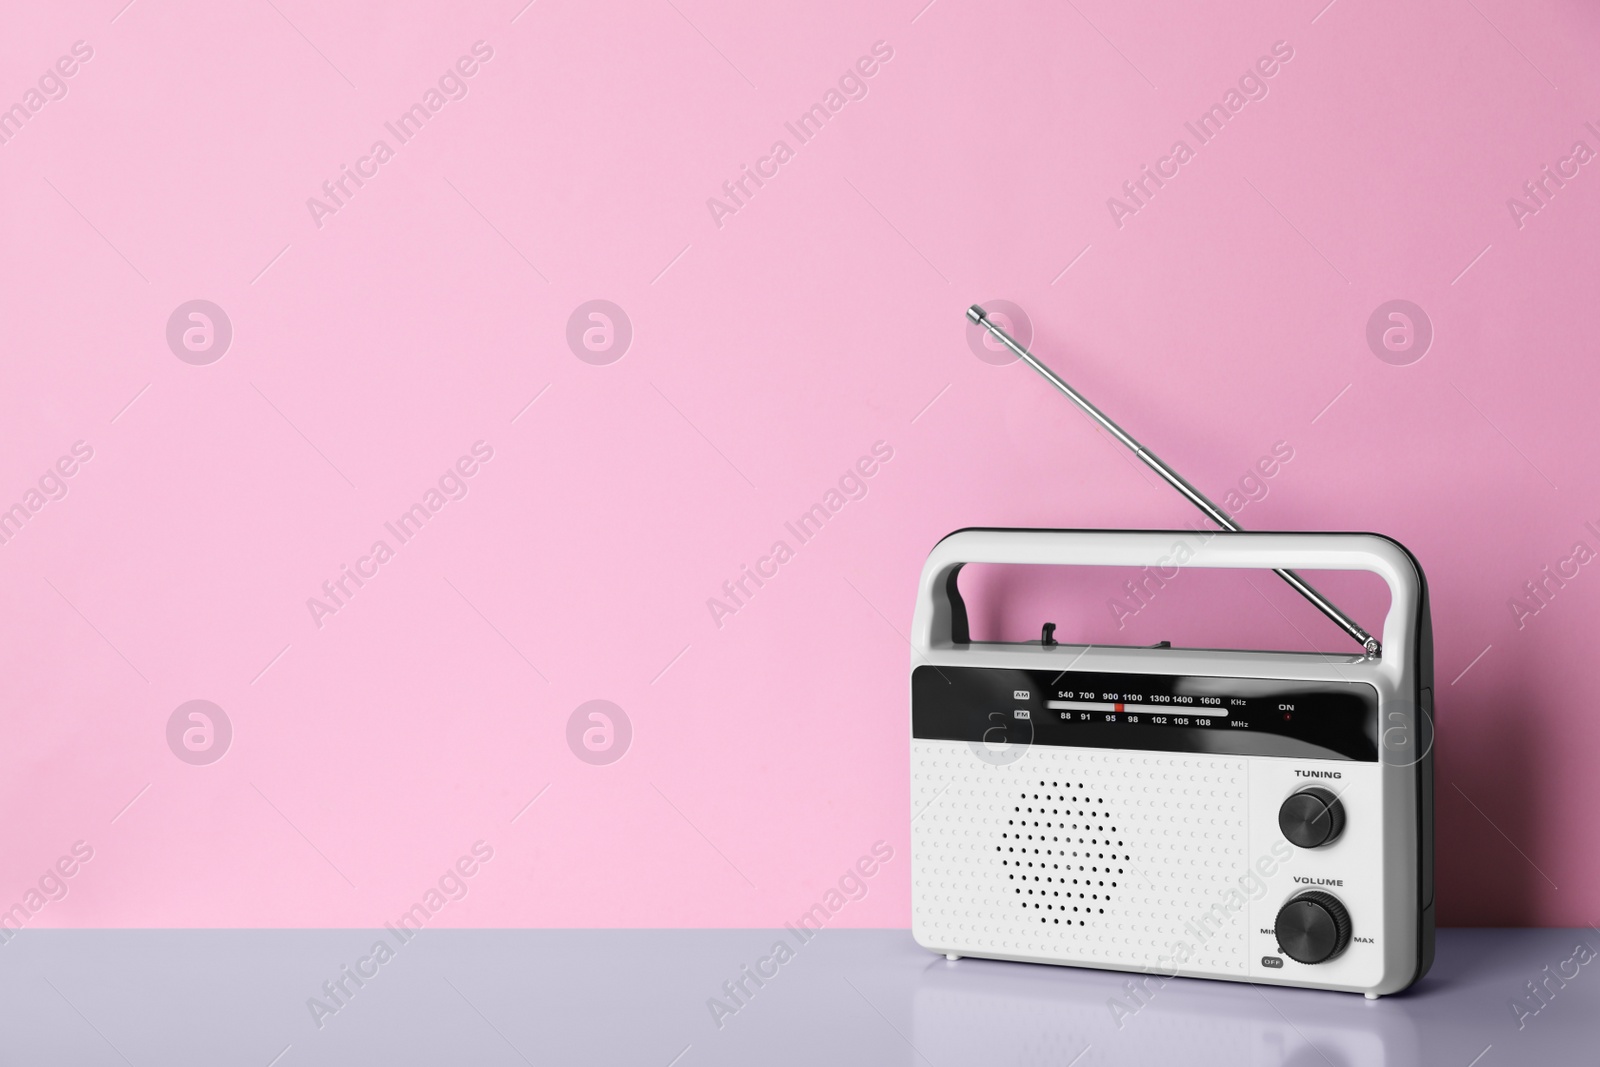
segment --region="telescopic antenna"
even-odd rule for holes
[[[1081,409],[1221,528],[1231,532],[1241,532],[1241,527],[1179,474],[1143,446],[990,319],[982,306],[974,305],[967,310],[968,319],[986,330]],[[1275,573],[1362,646],[1368,654],[1375,657],[1381,654],[1381,643],[1296,573],[1287,569],[1273,569]]]

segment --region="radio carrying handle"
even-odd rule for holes
[[[1220,508],[1201,493],[1185,479],[1142,445],[989,318],[982,306],[972,305],[966,315],[971,322],[982,327],[999,340],[1020,359],[1040,374],[1225,531],[1240,532],[1241,528]],[[1273,568],[1275,573],[1361,645],[1370,656],[1381,656],[1381,643],[1295,572],[1286,568]]]
[[[1428,657],[1426,585],[1420,567],[1402,544],[1373,533],[1219,532],[1195,547],[1194,531],[1045,530],[976,528],[957,531],[942,539],[929,555],[922,572],[911,636],[914,654],[970,644],[966,613],[957,585],[958,573],[966,563],[1245,569],[1365,570],[1376,574],[1389,586],[1390,604],[1381,635],[1390,652],[1381,658],[1381,669],[1399,678],[1432,664],[1412,661]],[[1187,548],[1188,558],[1175,559],[1180,544]]]

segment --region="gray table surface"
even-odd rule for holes
[[[747,977],[738,1002],[724,990],[770,953],[783,931],[424,931],[400,946],[388,931],[27,931],[0,947],[0,1063],[293,1066],[309,1064],[634,1064],[657,1067],[721,1064],[1031,1064],[1083,1067],[1106,1064],[1332,1065],[1438,1064],[1453,1067],[1600,1062],[1600,957],[1600,933],[1580,930],[1441,930],[1436,967],[1412,992],[1374,1002],[1353,995],[1177,979],[1132,996],[1127,974],[935,957],[917,947],[905,930],[825,931],[799,947],[759,986]],[[394,954],[381,964],[370,953],[381,936]],[[358,986],[345,969],[359,966],[371,974]],[[1541,999],[1530,996],[1528,982],[1543,983]]]

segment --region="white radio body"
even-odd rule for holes
[[[1404,989],[1426,973],[1433,956],[1432,650],[1426,584],[1420,566],[1398,542],[1373,534],[1218,533],[1179,564],[1170,555],[1180,532],[975,529],[953,533],[935,546],[922,572],[913,627],[911,768],[913,935],[922,946],[945,954],[1350,991],[1377,997]],[[1391,600],[1379,656],[1056,644],[971,642],[956,575],[968,563],[1371,570],[1388,584]]]

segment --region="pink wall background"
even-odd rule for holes
[[[94,53],[0,145],[0,507],[19,503],[80,440],[94,453],[0,548],[1,908],[46,882],[29,926],[367,926],[396,918],[481,840],[493,851],[435,925],[774,926],[803,912],[880,839],[896,851],[838,925],[907,923],[905,641],[920,562],[940,535],[965,525],[1178,526],[1192,513],[1020,366],[992,366],[967,347],[961,311],[975,301],[1011,300],[1027,311],[1039,353],[1204,488],[1220,496],[1281,440],[1295,453],[1239,517],[1257,529],[1376,529],[1405,541],[1429,571],[1438,637],[1440,918],[1450,924],[1579,924],[1600,915],[1593,652],[1600,570],[1588,564],[1521,626],[1507,602],[1582,542],[1600,551],[1592,281],[1600,264],[1600,163],[1588,165],[1519,220],[1506,202],[1581,142],[1600,151],[1600,16],[1575,2],[1167,4],[733,3],[716,0],[352,5],[98,0],[12,9],[0,33],[0,104],[18,103],[79,40]],[[880,440],[894,451],[854,500],[720,628],[706,604]],[[1293,53],[1223,130],[1119,227],[1107,205],[1279,42]],[[999,576],[982,611],[1033,634],[1047,609],[1069,634],[1109,634],[1112,584],[1028,587]],[[593,298],[625,309],[632,343],[607,366],[579,360],[565,340],[569,315]],[[201,298],[224,310],[232,343],[205,366],[177,358],[165,332],[175,308]],[[221,707],[233,732],[215,763],[186,763],[167,740],[174,709],[196,699]],[[480,440],[493,454],[408,544],[384,530]],[[481,40],[493,53],[407,144],[384,129]],[[878,43],[893,54],[808,144],[785,129]],[[1368,317],[1395,298],[1423,308],[1434,338],[1381,361],[1366,341]],[[614,702],[631,725],[596,766],[569,746],[568,720],[589,700]],[[320,629],[306,602],[382,538],[395,553]],[[1221,627],[1206,596],[1180,595],[1136,620],[1139,640]],[[395,153],[319,227],[306,203],[381,138]],[[784,139],[793,153],[737,212],[714,220],[708,200]],[[1230,634],[1280,642],[1291,626],[1249,591],[1225,613]],[[1318,645],[1342,638],[1266,581],[1255,582]],[[60,883],[44,875],[81,840],[94,855]]]

